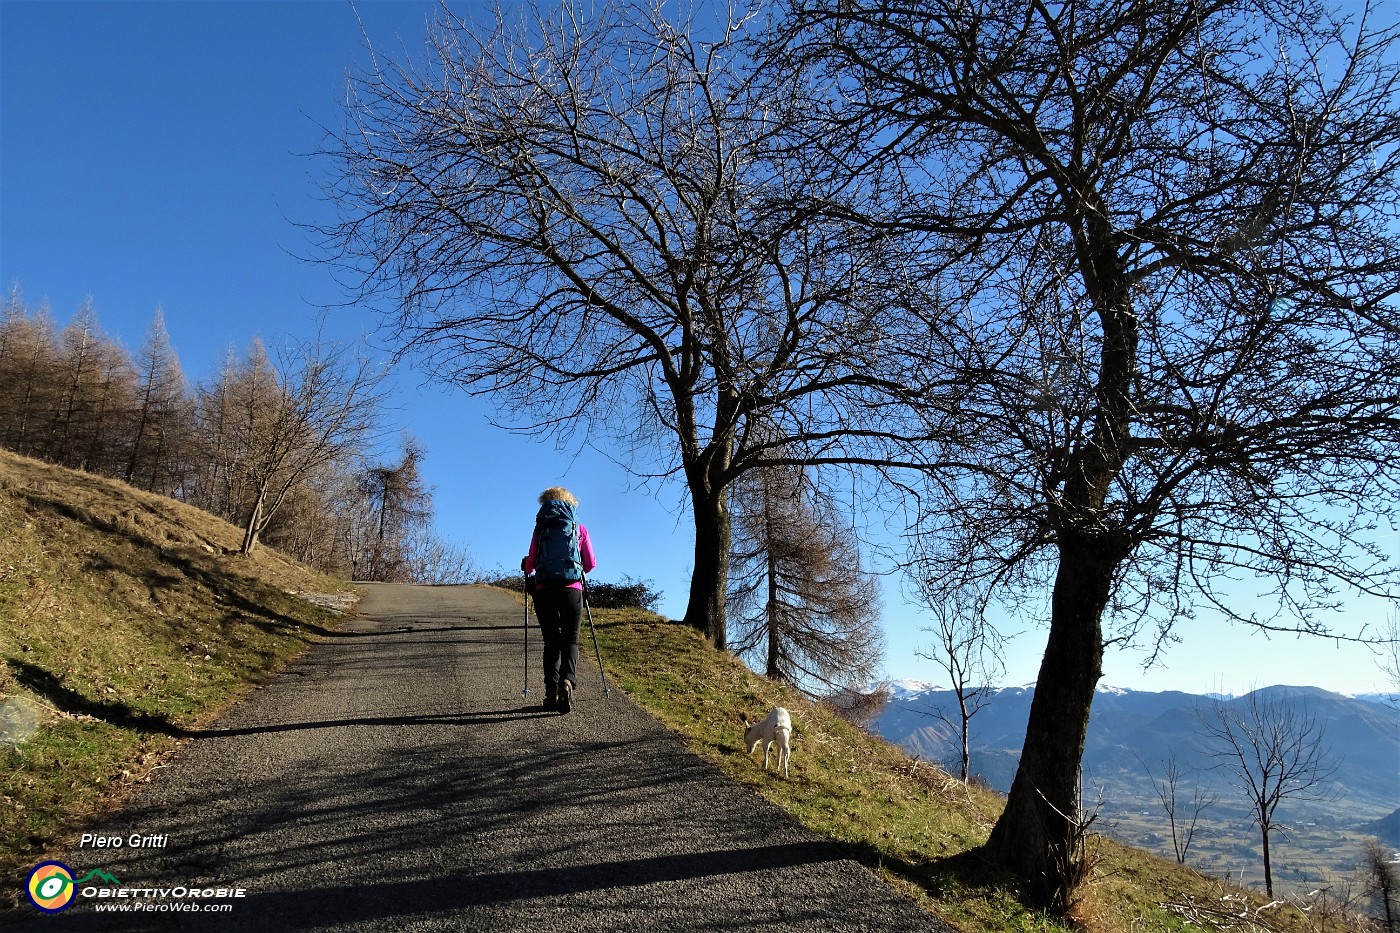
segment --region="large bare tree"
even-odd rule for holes
[[[825,62],[849,103],[811,146],[887,185],[888,206],[871,227],[906,236],[926,281],[933,358],[963,382],[961,445],[929,448],[932,481],[924,518],[943,543],[924,573],[948,589],[991,588],[1008,597],[1047,594],[1049,632],[1017,775],[987,849],[1046,904],[1067,909],[1083,741],[1106,644],[1148,632],[1169,643],[1176,621],[1203,608],[1259,628],[1360,637],[1335,610],[1343,593],[1394,594],[1371,528],[1394,512],[1400,442],[1400,111],[1395,18],[1365,4],[1334,11],[1318,0],[1279,4],[1241,0],[895,0],[801,0],[786,37],[786,56]]]
[[[876,391],[917,392],[886,378],[881,351],[910,342],[886,312],[863,297],[874,272],[897,262],[883,237],[853,251],[850,237],[863,234],[836,213],[813,206],[853,196],[850,189],[819,182],[824,166],[775,141],[790,128],[780,119],[804,91],[798,71],[758,73],[738,40],[745,24],[703,4],[690,19],[671,19],[661,4],[618,2],[524,6],[477,24],[441,12],[421,65],[382,61],[352,85],[347,126],[339,135],[334,191],[343,218],[330,237],[333,258],[349,265],[369,293],[391,295],[390,326],[400,346],[440,379],[494,398],[516,429],[622,447],[619,459],[638,472],[682,478],[695,525],[693,577],[685,620],[726,646],[725,598],[730,538],[729,489],[736,476],[773,459],[773,445],[748,430],[759,415],[806,448],[811,462],[859,459],[863,440],[896,433],[885,415],[862,417],[852,401]]]

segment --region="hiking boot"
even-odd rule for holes
[[[559,695],[557,703],[557,708],[561,714],[565,714],[569,713],[572,707],[572,697],[573,683],[567,680],[561,682]]]
[[[556,710],[558,703],[557,696],[550,694],[552,695],[547,695],[542,705],[543,710],[547,712]]]

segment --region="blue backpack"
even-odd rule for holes
[[[537,581],[543,584],[566,585],[583,580],[583,575],[578,526],[574,508],[562,500],[547,500],[540,508],[537,514],[535,527],[536,549],[535,574]]]

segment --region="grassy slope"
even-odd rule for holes
[[[0,739],[0,830],[0,908],[18,902],[21,878],[38,858],[112,806],[179,748],[184,731],[203,726],[316,640],[332,616],[293,594],[345,592],[348,584],[316,574],[265,550],[250,560],[235,555],[240,531],[192,508],[103,479],[0,453]],[[965,786],[785,689],[754,675],[732,657],[708,650],[696,632],[637,611],[595,612],[608,676],[704,758],[848,849],[961,929],[999,931],[1063,929],[1019,904],[1010,885],[988,873],[976,854],[1002,804],[1000,796]],[[1163,902],[1193,903],[1201,915],[1225,905],[1239,915],[1243,897],[1170,862],[1102,841],[1096,878],[1080,907],[1084,927],[1095,931],[1309,930],[1300,917],[1274,911],[1267,927],[1235,922],[1191,926]],[[759,717],[776,704],[792,710],[797,731],[790,781],[763,772],[741,747],[740,713]]]
[[[42,853],[114,804],[179,747],[185,730],[200,728],[306,648],[334,617],[292,592],[343,593],[351,588],[264,550],[248,560],[237,555],[240,531],[198,510],[103,478],[59,468],[0,451],[0,739],[0,875],[6,891],[0,906],[15,902],[23,876]]]
[[[639,612],[608,611],[594,614],[608,676],[668,727],[684,736],[691,749],[738,781],[755,787],[764,797],[795,814],[806,825],[845,844],[851,852],[961,930],[994,931],[1058,930],[1066,928],[1023,906],[1015,897],[1014,887],[988,870],[977,854],[1005,801],[1000,794],[963,785],[949,775],[854,727],[793,691],[758,677],[731,656],[708,650],[698,632]],[[1207,929],[1303,931],[1313,929],[1301,913],[1279,906],[1248,919],[1264,901],[1253,893],[1237,891],[1160,857],[1095,837],[1091,846],[1097,868],[1076,910],[1081,929],[1151,933]],[[742,746],[741,712],[758,719],[779,704],[793,713],[796,734],[790,781],[762,771],[760,755],[748,756]]]

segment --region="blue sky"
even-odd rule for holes
[[[47,300],[61,324],[91,295],[105,331],[135,351],[159,306],[188,378],[208,377],[230,346],[241,349],[257,334],[268,343],[314,335],[320,309],[346,300],[327,267],[306,260],[316,249],[304,226],[329,219],[317,185],[331,166],[314,154],[324,142],[323,127],[339,125],[346,75],[368,64],[361,26],[381,53],[418,55],[437,3],[409,0],[281,0],[277,2],[67,2],[63,0],[0,0],[0,285],[18,284],[31,307]],[[577,492],[599,553],[599,579],[646,578],[665,594],[663,612],[679,618],[687,596],[692,541],[679,487],[643,488],[602,452],[557,449],[490,426],[490,404],[426,384],[419,373],[397,371],[394,420],[425,442],[441,533],[467,546],[481,566],[514,569],[526,545],[538,490],[561,482]],[[1349,693],[1387,689],[1375,659],[1367,651],[1314,640],[1262,637],[1205,619],[1186,628],[1159,668],[1143,672],[1141,651],[1113,651],[1106,661],[1104,684],[1145,690],[1240,691],[1272,683],[1310,684]],[[938,682],[937,668],[914,652],[928,641],[919,611],[902,603],[895,579],[886,578],[887,674]],[[1033,628],[1013,644],[1007,685],[1035,680],[1044,632]],[[347,340],[373,335],[379,320],[370,310],[340,307],[326,317],[325,332]],[[1383,622],[1386,606],[1360,609]],[[461,13],[481,7],[471,3],[452,5]]]

